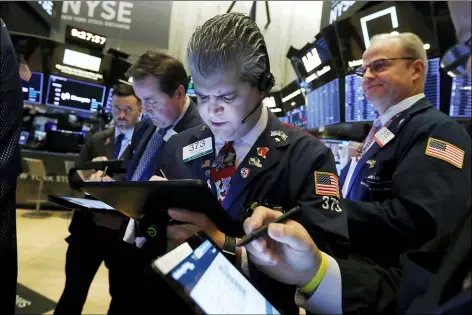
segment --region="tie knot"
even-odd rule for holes
[[[164,136],[168,130],[173,126],[171,125],[169,126],[164,128],[160,128],[157,133],[162,136]]]
[[[122,141],[124,139],[125,135],[122,133],[120,133],[116,138],[117,141]]]

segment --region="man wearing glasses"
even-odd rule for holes
[[[439,111],[425,98],[424,89],[427,66],[427,56],[420,39],[412,33],[403,33],[398,35],[385,34],[373,36],[370,47],[363,54],[363,66],[356,71],[363,77],[362,87],[367,99],[375,106],[379,115],[366,139],[359,147],[342,173],[340,178],[344,199],[343,206],[348,212],[351,252],[368,258],[384,267],[397,266],[399,254],[413,248],[417,248],[440,233],[447,225],[454,224],[469,208],[471,185],[471,140],[464,128],[454,120]]]
[[[71,235],[66,239],[69,244],[66,256],[66,284],[62,295],[55,310],[55,314],[80,314],[86,299],[92,281],[100,265],[103,261],[110,271],[110,289],[112,293],[116,286],[121,282],[116,281],[117,277],[122,277],[115,271],[120,259],[116,255],[117,247],[120,242],[121,227],[124,221],[124,216],[117,212],[111,213],[75,211],[69,229]],[[138,131],[134,132],[142,109],[140,100],[135,94],[132,86],[128,84],[121,84],[112,90],[112,112],[114,127],[95,134],[85,145],[81,151],[79,157],[80,162],[96,160],[130,159],[132,154],[132,144],[133,134],[137,135]]]

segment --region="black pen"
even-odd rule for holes
[[[283,222],[301,210],[300,206],[296,206],[282,215],[278,217],[274,220],[255,231],[244,237],[240,240],[236,246],[239,247],[246,245],[251,242],[257,238],[264,236],[268,233],[268,228],[271,223],[281,223]]]

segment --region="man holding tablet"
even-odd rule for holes
[[[270,207],[287,210],[297,205],[303,209],[294,219],[302,224],[323,250],[340,257],[347,255],[348,237],[346,213],[339,206],[340,195],[334,157],[329,149],[309,134],[281,123],[262,102],[274,84],[264,39],[257,25],[247,16],[236,12],[213,17],[197,29],[191,38],[188,47],[188,63],[191,70],[198,101],[198,110],[205,124],[185,131],[171,138],[158,160],[158,166],[163,169],[168,179],[200,179],[206,183],[222,206],[235,222],[242,223],[256,205],[266,205]],[[185,224],[174,225],[167,227],[167,237],[177,246],[197,232],[202,230],[222,249],[235,265],[248,266],[244,252],[235,249],[236,238],[243,235],[224,235],[205,214],[172,208],[169,212],[170,217]],[[250,279],[276,308],[286,313],[299,312],[293,300],[294,287],[275,282],[256,270],[250,267]]]

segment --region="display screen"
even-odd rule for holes
[[[377,110],[375,108],[366,98],[363,91],[362,86],[362,78],[355,74],[350,74],[345,77],[345,122],[353,122],[374,121],[378,116]]]
[[[339,84],[339,78],[323,85],[307,94],[307,118],[308,122],[307,126],[309,130],[339,123],[340,123],[340,107]]]
[[[300,129],[305,130],[306,130],[308,125],[306,108],[305,106],[301,106],[291,110],[286,113],[286,116],[288,123]]]
[[[328,147],[330,148],[333,153],[335,160],[336,166],[338,173],[339,176],[340,174],[342,169],[340,163],[341,159],[340,154],[340,150],[345,146],[349,145],[349,141],[338,140],[328,139],[318,139],[321,141]]]
[[[109,113],[110,112],[111,112],[113,108],[113,104],[112,95],[114,89],[112,88],[109,89],[109,90],[107,99],[105,107],[105,112]]]
[[[289,123],[288,119],[289,118],[285,116],[283,117],[278,117],[281,122],[284,123],[288,124]]]
[[[114,208],[103,202],[98,200],[86,199],[82,198],[64,197],[60,197],[63,199],[73,203],[90,209],[111,210],[115,210]]]
[[[450,109],[449,116],[456,118],[472,118],[472,89],[471,91],[472,83],[472,78],[464,76],[462,77],[456,77],[452,79],[452,85],[450,105]]]
[[[52,75],[49,78],[46,104],[50,106],[54,106],[83,111],[94,112],[102,108],[104,102],[105,92],[105,86],[100,85],[63,77]]]
[[[22,86],[23,98],[24,102],[28,103],[37,104],[41,104],[42,100],[43,90],[43,73],[37,72],[31,72],[31,77],[29,81],[21,80]]]
[[[165,275],[170,275],[193,301],[202,309],[205,314],[280,314],[271,304],[224,256],[210,241],[206,240],[193,250],[188,243],[184,243],[167,254],[155,261],[154,265]]]
[[[428,100],[432,103],[435,108],[440,109],[440,57],[436,58],[432,58],[428,60],[428,71],[425,84],[425,95]]]
[[[194,91],[194,86],[192,77],[189,77],[189,82],[187,90],[187,95],[191,96],[196,97],[195,90]]]

